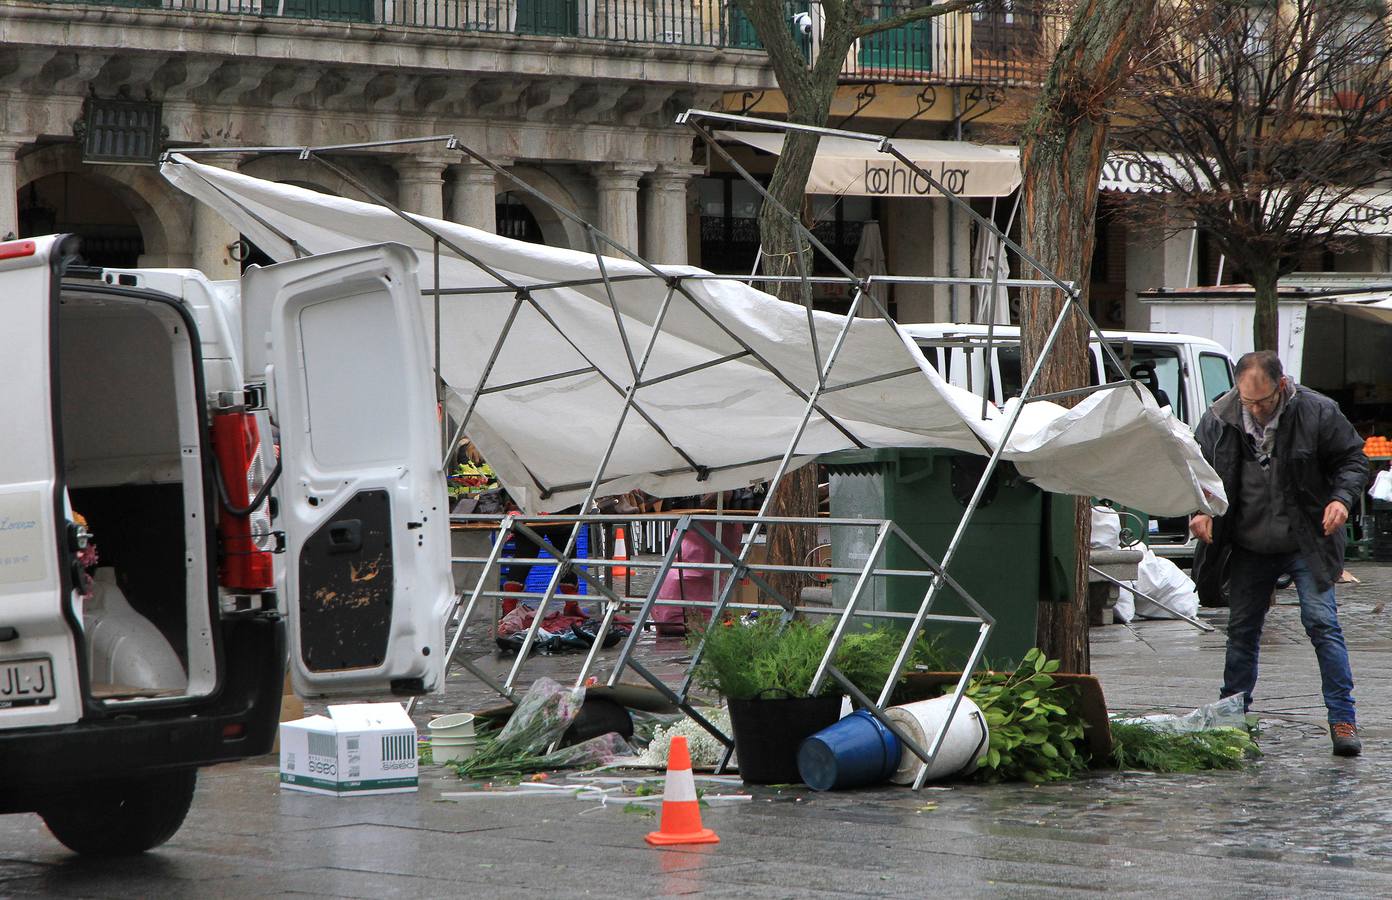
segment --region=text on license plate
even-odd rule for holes
[[[0,660],[0,706],[39,702],[51,699],[55,696],[51,663],[47,658]]]

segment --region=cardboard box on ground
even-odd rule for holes
[[[751,578],[741,579],[731,599],[737,603],[759,603],[759,588],[756,582]],[[749,553],[748,562],[751,566],[761,565],[767,562],[767,546],[761,538],[753,547]],[[762,577],[767,579],[769,574],[765,572],[756,572]]]
[[[360,796],[378,794],[414,792],[418,789],[418,757],[416,728],[399,703],[360,703],[328,706],[328,716],[315,716],[280,724],[280,781],[284,789],[334,796]]]

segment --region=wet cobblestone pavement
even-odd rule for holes
[[[1336,759],[1330,755],[1314,655],[1299,624],[1293,591],[1284,591],[1268,619],[1255,709],[1261,716],[1263,757],[1244,771],[1200,776],[1105,773],[1061,786],[952,785],[914,793],[897,787],[822,795],[801,789],[754,789],[754,802],[711,806],[702,816],[722,836],[720,845],[654,851],[641,841],[653,822],[612,805],[565,798],[441,798],[464,785],[441,769],[427,769],[419,795],[338,800],[280,792],[270,757],[206,770],[189,821],[168,845],[139,859],[113,863],[75,859],[51,838],[35,816],[0,817],[0,895],[127,896],[523,897],[696,895],[705,897],[978,896],[1053,897],[1105,892],[1130,896],[1392,897],[1392,767],[1392,623],[1384,609],[1392,587],[1392,567],[1350,566],[1364,584],[1340,588],[1340,612],[1350,647],[1365,748],[1361,759]],[[1113,711],[1185,711],[1215,698],[1222,668],[1224,611],[1202,611],[1220,631],[1205,635],[1180,622],[1150,622],[1092,630],[1093,665]],[[421,703],[416,719],[492,700],[488,690],[458,673],[445,693]],[[674,675],[681,641],[646,637],[642,657]],[[491,652],[486,626],[466,642],[468,655],[498,670],[511,662]],[[576,657],[549,657],[529,662],[528,675],[574,674]]]

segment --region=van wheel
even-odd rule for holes
[[[108,857],[139,854],[166,842],[179,830],[191,805],[196,783],[196,769],[189,769],[134,779],[94,783],[80,795],[68,797],[59,805],[39,811],[52,834],[63,844],[79,854]]]

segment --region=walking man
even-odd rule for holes
[[[1353,683],[1344,637],[1338,621],[1334,586],[1343,571],[1345,542],[1344,525],[1366,485],[1369,470],[1361,438],[1333,401],[1286,378],[1275,352],[1261,351],[1242,355],[1236,366],[1237,386],[1212,404],[1198,425],[1196,437],[1204,455],[1222,479],[1231,506],[1224,516],[1194,515],[1189,524],[1193,534],[1208,545],[1201,566],[1221,565],[1221,549],[1230,548],[1230,611],[1222,697],[1241,693],[1249,707],[1257,679],[1259,645],[1264,621],[1278,576],[1292,575],[1299,597],[1301,620],[1316,652],[1335,755],[1356,756],[1361,752],[1352,693]]]

